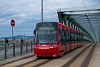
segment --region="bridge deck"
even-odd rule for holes
[[[93,54],[92,58],[90,62],[89,67],[100,67],[100,43],[98,44],[97,44]]]
[[[75,51],[69,53],[69,54],[67,54],[64,56],[60,58],[57,59],[55,59],[43,65],[41,67],[43,66],[43,67],[46,67],[46,66],[51,66],[51,65],[56,66],[57,65],[57,67],[61,67],[65,63],[65,61],[68,61],[68,59],[70,59],[70,57],[75,55],[68,56],[70,55],[70,53],[74,54],[75,53],[77,52],[77,50],[79,51],[79,49],[76,49]],[[97,44],[94,50],[92,57],[88,67],[100,67],[100,43]],[[20,56],[15,58],[11,58],[11,59],[9,59],[9,61],[7,60],[0,62],[0,64],[3,64],[3,63],[9,63],[9,61],[11,62],[13,62],[14,60],[17,61],[18,59],[22,59],[23,58],[31,56],[30,57],[33,56],[33,53],[31,53],[23,56]],[[33,59],[28,60],[26,59],[27,61],[24,62],[23,60],[23,63],[28,62]],[[83,47],[79,48],[82,49]],[[31,57],[34,58],[34,57]],[[21,63],[19,62],[21,64],[22,62]],[[64,59],[62,60],[62,59]],[[85,46],[85,45],[84,45]],[[76,52],[75,52],[76,51]],[[73,53],[74,52],[74,53]],[[65,59],[66,58],[66,59]],[[32,64],[33,65],[33,64]]]

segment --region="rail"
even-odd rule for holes
[[[79,53],[75,56],[68,62],[63,65],[62,67],[68,67],[79,57],[82,53],[86,51],[86,49],[87,49],[92,45],[90,45],[84,49]]]
[[[81,67],[88,67],[90,61],[92,57],[94,49],[95,49],[96,44],[95,44],[90,51],[82,64]]]

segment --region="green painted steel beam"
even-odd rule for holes
[[[71,19],[70,15],[63,14],[63,12],[58,12],[58,14],[59,22],[65,25],[71,25],[69,24],[74,25],[76,26],[84,32],[87,37],[93,41],[94,41],[93,38],[82,26],[72,18]],[[67,22],[69,23],[66,23]]]

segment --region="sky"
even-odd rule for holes
[[[14,19],[16,24],[15,23],[14,30],[14,36],[17,35],[24,35],[33,36],[33,33],[36,23],[41,22],[41,0],[0,0],[0,37],[4,37],[11,36],[12,34],[12,28],[10,24],[11,19]],[[83,0],[44,0],[44,20],[45,22],[49,21],[49,22],[51,21],[58,22],[58,19],[57,10],[61,8],[69,8],[80,7],[84,7],[84,5],[82,1]],[[95,6],[100,4],[100,0],[84,0],[84,1],[87,7],[88,6],[92,6],[96,5]]]

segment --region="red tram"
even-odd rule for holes
[[[33,42],[35,42],[34,46],[33,50],[34,48],[34,55],[38,57],[55,57],[62,56],[63,54],[75,49],[76,48],[80,47],[82,44],[81,44],[83,36],[83,32],[82,34],[79,30],[76,30],[68,26],[64,25],[60,23],[54,22],[41,22],[36,24],[36,28],[34,32],[35,36],[35,41]]]

